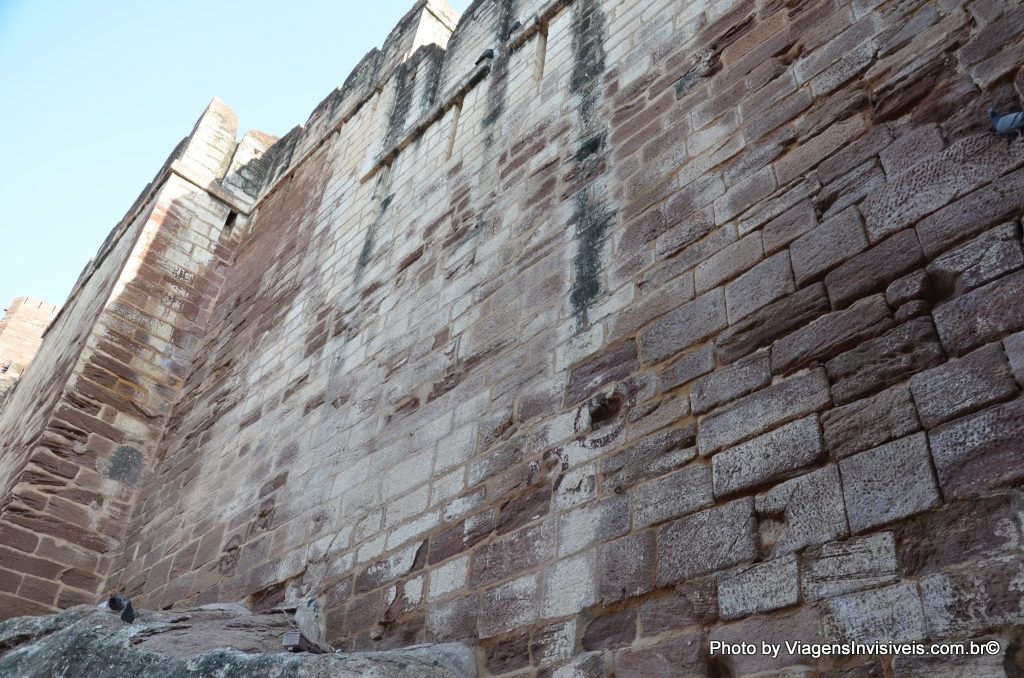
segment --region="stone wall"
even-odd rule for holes
[[[41,343],[43,335],[57,311],[57,307],[42,301],[26,297],[17,297],[4,311],[3,317],[0,321],[0,403],[2,403],[36,353]]]
[[[0,472],[20,479],[2,515],[27,532],[0,532],[4,555],[52,538],[25,517],[42,511],[64,523],[56,538],[74,542],[78,524],[60,512],[67,489],[41,491],[71,462],[110,528],[85,549],[98,563],[86,588],[20,573],[14,597],[54,608],[120,587],[150,609],[243,599],[258,611],[308,595],[320,601],[327,641],[353,651],[457,639],[475,646],[483,676],[727,675],[1013,675],[1020,670],[1021,576],[1020,432],[1024,426],[1024,252],[1020,246],[1024,144],[993,135],[986,111],[1021,108],[1022,8],[1008,2],[741,1],[477,0],[459,21],[435,0],[422,0],[307,120],[241,171],[215,153],[207,192],[245,186],[254,197],[214,258],[180,257],[210,281],[186,312],[157,302],[169,279],[151,279],[132,308],[176,312],[156,349],[147,330],[144,365],[110,383],[147,381],[147,416],[133,419],[131,401],[94,390],[64,391],[93,429],[52,412],[60,393],[12,417],[28,432],[46,420],[38,446],[5,437]],[[711,653],[720,643],[977,641],[999,639],[997,656],[959,657]],[[134,335],[107,329],[118,303],[88,307],[76,301],[90,347],[115,332],[108,356]],[[30,477],[7,470],[30,452],[53,464]],[[109,461],[127,446],[138,470],[127,483]],[[49,351],[59,355],[74,334],[49,333]],[[79,384],[96,361],[86,349],[77,362]],[[29,594],[57,582],[61,589],[42,601]],[[59,369],[33,366],[27,376],[42,379]]]

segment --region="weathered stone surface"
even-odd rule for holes
[[[1024,255],[1018,235],[1018,226],[1014,221],[996,227],[959,247],[944,254],[930,263],[926,270],[933,281],[938,297],[943,298],[962,295],[987,283],[1007,273],[1024,267]]]
[[[924,265],[925,261],[916,234],[911,228],[892,236],[871,248],[855,256],[845,263],[834,269],[825,277],[825,285],[834,308],[844,308],[856,300],[876,292],[883,291],[890,282],[911,271]]]
[[[657,540],[657,565],[656,584],[663,586],[753,560],[757,552],[752,498],[744,498],[690,515],[659,528]]]
[[[810,201],[804,200],[763,226],[762,230],[763,246],[766,254],[772,254],[787,245],[812,229],[817,225],[817,217],[813,206]]]
[[[49,617],[11,619],[0,623],[0,642],[7,650],[0,658],[0,672],[4,675],[39,675],[60,674],[118,678],[127,675],[165,676],[258,675],[322,676],[439,677],[459,678],[477,675],[473,650],[458,643],[422,646],[378,652],[310,654],[281,652],[282,635],[294,628],[286,615],[253,614],[240,605],[212,605],[204,608],[161,612],[140,611],[130,626],[108,611],[82,605]]]
[[[940,499],[934,479],[925,433],[918,433],[844,459],[839,463],[843,481],[843,489],[851,531],[856,533],[925,511],[939,503]]]
[[[725,296],[722,290],[718,288],[702,295],[663,316],[642,332],[640,338],[642,357],[645,364],[656,363],[708,338],[724,328],[727,324]]]
[[[812,415],[780,427],[746,442],[716,454],[712,459],[714,494],[719,497],[758,485],[810,464],[820,458],[824,451],[816,415]]]
[[[753,233],[726,247],[697,266],[694,271],[696,292],[700,294],[717,286],[752,267],[763,258],[763,253],[760,233]]]
[[[480,597],[480,607],[478,611],[478,633],[481,638],[493,637],[534,622],[538,619],[540,593],[537,574],[531,574],[512,580],[483,592]]]
[[[1023,544],[1022,525],[1024,506],[1019,492],[1011,491],[1000,495],[973,498],[922,514],[895,526],[901,568],[905,575],[915,576],[982,559],[995,554],[1018,552]]]
[[[648,478],[660,476],[688,463],[698,454],[695,445],[695,430],[693,426],[685,426],[660,432],[643,439],[638,443],[602,461],[601,468],[604,479],[602,486],[609,491],[623,491],[638,481]]]
[[[776,557],[788,553],[798,551],[810,545],[821,544],[848,535],[847,519],[843,504],[843,493],[838,470],[835,466],[828,466],[784,482],[763,493],[756,496],[755,508],[759,518],[758,525],[762,547]]]
[[[1007,334],[1024,328],[1024,304],[1018,303],[1020,290],[1024,288],[1024,271],[1019,271],[987,284],[936,308],[933,314],[937,329],[948,354],[954,356],[959,356],[983,344],[998,340]]]
[[[828,451],[838,459],[848,456],[920,430],[920,423],[907,386],[897,386],[873,396],[824,412],[821,416],[824,440]]]
[[[591,549],[558,561],[545,569],[543,575],[543,588],[540,606],[540,618],[548,619],[572,615],[577,611],[588,607],[597,600],[596,561],[596,551]]]
[[[977,411],[993,403],[1009,399],[1021,392],[1011,372],[1001,344],[995,343],[916,375],[911,379],[911,388],[922,424],[929,429],[957,417]]]
[[[824,636],[833,642],[888,643],[903,643],[923,640],[928,634],[920,596],[915,582],[904,581],[883,588],[853,593],[826,600],[822,623]]]
[[[718,583],[719,610],[723,619],[732,619],[755,613],[780,609],[797,603],[800,595],[798,565],[796,556],[790,555],[778,559],[740,568],[721,577]]]
[[[759,348],[771,345],[775,340],[803,326],[829,310],[829,304],[823,284],[814,284],[767,306],[728,328],[719,335],[716,340],[720,361],[724,364],[729,364]]]
[[[793,275],[788,252],[780,252],[758,264],[725,287],[725,296],[729,324],[733,324],[760,309],[794,291]]]
[[[919,318],[900,325],[880,337],[867,341],[827,362],[826,367],[832,386],[833,401],[838,405],[849,403],[883,389],[927,368],[941,363],[945,356],[930,318]]]
[[[640,649],[620,649],[614,655],[614,675],[623,678],[649,678],[688,675],[696,676],[707,675],[708,663],[700,633],[688,633],[678,636],[666,638],[651,646]]]
[[[915,164],[928,156],[940,151],[946,146],[939,125],[931,124],[911,129],[894,142],[879,152],[879,156],[887,177],[893,178],[912,168]]]
[[[691,353],[683,356],[672,363],[659,376],[659,390],[668,391],[694,380],[714,370],[714,347],[709,345],[697,349]]]
[[[559,518],[559,530],[558,553],[560,557],[568,555],[596,543],[600,543],[621,536],[629,530],[629,498],[623,495],[615,495],[588,504],[562,514]]]
[[[1003,338],[1003,346],[1007,356],[1011,369],[1019,384],[1024,385],[1024,331]]]
[[[929,437],[939,482],[946,497],[966,497],[991,489],[1016,482],[1024,477],[1024,450],[1020,443],[1024,430],[1024,400],[1018,399],[951,422],[930,431]]]
[[[805,665],[813,659],[808,655],[790,654],[785,642],[796,642],[800,645],[825,642],[821,632],[818,611],[809,606],[802,606],[796,610],[756,616],[731,624],[715,626],[707,635],[712,658],[725,664],[732,676],[744,676],[791,666]],[[738,646],[743,643],[751,643],[759,650],[762,642],[780,646],[780,653],[775,657],[757,651],[753,653],[738,653],[725,650],[715,651],[715,642],[723,644],[725,648]]]
[[[680,470],[636,486],[632,492],[633,498],[633,528],[642,528],[690,513],[698,509],[711,505],[714,501],[712,489],[712,471],[705,466],[698,464],[691,464]]]
[[[878,294],[859,301],[847,309],[827,314],[817,319],[775,342],[772,349],[772,369],[775,374],[786,374],[815,362],[822,362],[862,342],[882,334],[893,326],[890,310],[882,295]]]
[[[815,370],[801,375],[797,375],[742,398],[716,414],[709,416],[700,423],[697,440],[700,453],[706,455],[744,440],[786,422],[826,407],[830,401],[828,385],[823,370]]]
[[[1005,624],[1019,624],[1023,595],[1018,583],[1024,575],[1024,565],[1019,554],[977,563],[969,568],[946,573],[936,573],[922,578],[920,582],[925,616],[930,634],[937,638],[960,638],[989,630]]]
[[[612,602],[644,594],[653,588],[653,580],[655,535],[653,531],[645,531],[626,536],[599,546],[597,571],[598,581],[598,596],[602,602]]]
[[[999,643],[1001,649],[996,654],[971,655],[972,648],[971,641],[965,642],[962,654],[948,654],[920,657],[900,655],[893,658],[893,678],[958,678],[969,675],[973,678],[1007,678],[1006,666],[1007,641]],[[996,639],[987,637],[974,640],[975,647]]]
[[[804,597],[810,601],[878,587],[896,581],[899,577],[899,565],[896,557],[895,544],[892,532],[884,532],[868,536],[824,545],[817,552],[805,556],[802,567],[801,586]]]
[[[797,239],[790,246],[793,269],[797,286],[803,287],[807,282],[814,281],[839,264],[867,248],[869,244],[862,225],[859,211],[854,207],[850,207],[833,217],[824,221],[815,228]]]
[[[697,624],[710,624],[718,619],[716,585],[714,575],[701,578],[688,580],[677,585],[670,594],[648,600],[641,605],[639,613],[642,635],[647,636],[654,636],[669,630]]]
[[[916,270],[892,282],[886,289],[886,299],[891,307],[896,308],[913,301],[930,301],[934,294],[932,282],[925,270]]]
[[[568,664],[558,668],[551,674],[551,678],[603,678],[607,675],[605,671],[605,661],[602,653],[598,652],[590,652],[576,657]]]
[[[695,382],[690,391],[691,408],[694,413],[699,414],[709,411],[719,405],[747,394],[770,383],[771,379],[770,356],[766,350],[750,356]]]
[[[1024,193],[1024,170],[1019,170],[975,191],[921,221],[917,226],[922,248],[928,257],[933,258],[956,244],[974,236],[992,226],[1019,215],[1022,205],[1020,196]]]

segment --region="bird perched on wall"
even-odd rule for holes
[[[132,623],[136,617],[131,601],[120,594],[109,596],[107,603],[107,608],[114,612],[120,612],[120,618],[127,623]]]
[[[475,65],[479,65],[481,63],[486,60],[491,60],[494,58],[495,54],[493,49],[488,48],[483,51],[475,63]]]
[[[120,617],[122,621],[130,624],[134,621],[136,617],[132,604],[130,600],[126,600],[124,608],[121,613]]]
[[[513,33],[521,27],[521,22],[516,19],[509,27],[505,37],[506,40],[510,39]]]
[[[107,602],[107,606],[111,611],[118,612],[124,610],[126,600],[122,595],[118,594],[116,595],[111,595]]]
[[[993,109],[989,109],[989,116],[995,130],[999,134],[1005,136],[1015,136],[1019,139],[1024,133],[1024,112],[1014,112],[1002,116]]]

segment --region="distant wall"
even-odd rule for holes
[[[1019,110],[1023,91],[1021,9],[1007,3],[852,0],[679,2],[477,0],[447,38],[452,15],[438,3],[421,1],[309,118],[241,171],[211,150],[209,190],[187,198],[211,204],[211,229],[247,187],[246,220],[180,250],[187,229],[173,231],[170,259],[210,283],[179,308],[157,299],[177,282],[154,278],[130,304],[143,318],[118,312],[121,296],[84,309],[91,347],[125,318],[144,355],[108,387],[145,378],[146,416],[98,395],[63,396],[105,425],[89,432],[79,471],[112,515],[90,583],[72,598],[123,588],[142,608],[243,600],[261,610],[308,595],[320,603],[327,641],[347,649],[385,648],[441,639],[475,645],[483,676],[929,675],[939,666],[967,675],[1015,675],[1022,619],[1021,430],[1024,425],[1024,251],[1021,244],[1024,146],[993,135],[986,109]],[[996,656],[957,658],[712,654],[712,643],[984,641],[999,640]],[[4,517],[26,516],[57,472],[12,476],[10,461],[36,449],[21,442],[0,452],[0,472],[18,479]],[[110,459],[126,445],[138,451],[139,473],[113,478]],[[43,442],[43,458],[75,459],[77,443],[55,414],[68,448]],[[9,420],[18,431],[59,397],[40,383],[47,399]],[[16,600],[60,578],[19,576]],[[52,357],[25,376],[63,374],[56,392],[69,381]],[[94,434],[134,438],[91,451]],[[76,379],[102,363],[80,350]],[[47,515],[59,515],[61,490],[48,496]]]

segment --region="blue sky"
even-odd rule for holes
[[[180,139],[187,134],[210,99],[217,95],[237,111],[242,129],[256,128],[279,135],[304,122],[317,103],[339,85],[366,51],[381,44],[392,27],[412,5],[414,0],[378,0],[368,3],[340,0],[238,1],[202,0],[61,2],[57,0],[0,0],[0,246],[0,309],[17,296],[32,296],[60,305],[83,267]],[[470,0],[448,0],[457,11],[464,11]]]

